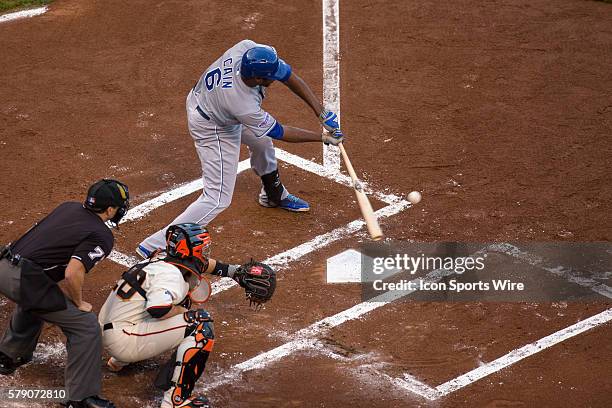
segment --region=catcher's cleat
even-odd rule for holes
[[[68,401],[65,406],[68,408],[116,408],[114,404],[110,401],[101,398],[97,396],[92,396],[87,398],[80,401]]]
[[[259,195],[258,201],[260,205],[264,207],[271,208],[277,207],[288,211],[297,212],[306,212],[310,210],[309,204],[307,202],[292,194],[289,194],[285,199],[281,200],[280,204],[277,206],[272,203],[268,200],[267,194],[262,190]]]
[[[118,372],[122,370],[124,366],[117,360],[113,357],[110,357],[108,361],[107,362],[107,366],[110,371],[114,372]]]
[[[182,404],[178,405],[174,405],[165,401],[162,404],[160,408],[211,408],[210,402],[206,397],[202,396],[196,397],[190,397],[185,400]]]
[[[30,359],[19,358],[14,362],[9,356],[2,352],[0,352],[0,374],[5,375],[10,375],[14,373],[18,367],[27,363],[31,361],[31,357]]]

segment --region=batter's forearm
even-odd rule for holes
[[[312,142],[322,142],[322,134],[303,129],[289,126],[284,126],[284,132],[283,136],[281,140],[287,142],[295,143]]]
[[[317,117],[320,115],[324,107],[311,89],[305,81],[294,72],[292,72],[291,77],[284,83],[291,91],[297,95],[309,105]]]

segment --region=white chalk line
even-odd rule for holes
[[[578,285],[589,288],[593,291],[601,295],[612,299],[612,288],[609,286],[593,279],[580,276],[571,270],[571,268],[566,268],[562,266],[552,267],[548,267],[544,265],[544,260],[539,256],[526,252],[511,244],[507,243],[502,243],[493,245],[489,247],[492,251],[503,253],[535,267],[542,269],[554,275],[558,276]]]
[[[263,262],[275,267],[280,270],[288,264],[297,260],[312,252],[325,247],[358,231],[364,227],[365,223],[361,218],[348,223],[347,225],[340,227],[316,237],[295,247],[266,259]],[[378,218],[386,218],[394,215],[410,207],[410,203],[403,200],[393,204],[389,205],[378,210],[375,213]],[[129,267],[140,261],[138,258],[127,255],[115,250],[107,258],[121,265]],[[228,278],[222,278],[212,283],[212,295],[225,291],[237,285],[233,279]]]
[[[612,319],[612,308],[600,313],[554,333],[530,344],[514,350],[507,354],[456,378],[438,386],[436,388],[443,396],[466,386],[476,381],[513,364],[523,359],[555,345],[577,335],[608,322]]]
[[[329,179],[338,183],[352,188],[353,184],[351,178],[339,172],[337,172],[319,164],[290,153],[280,149],[276,148],[276,157],[287,163],[314,174]],[[392,194],[388,194],[373,190],[366,182],[361,181],[361,184],[367,194],[371,194],[377,199],[388,204],[394,204],[403,201],[402,197]]]
[[[381,381],[385,381],[400,389],[404,390],[428,400],[433,401],[448,395],[531,356],[578,335],[601,325],[608,323],[612,320],[612,308],[549,335],[532,343],[511,351],[503,356],[435,387],[429,385],[406,373],[403,374],[403,378],[393,377],[373,367],[369,364],[360,365],[351,369],[356,374],[363,375],[364,371],[371,377]],[[339,360],[346,361],[350,360],[336,353],[326,345],[317,344],[317,348],[320,353]]]
[[[434,388],[412,376],[404,372],[403,378],[396,378],[373,368],[368,368],[372,375],[378,376],[405,390],[429,400],[436,400],[511,365],[536,353],[607,322],[612,320],[612,308],[554,333],[526,346],[514,350],[499,358]],[[294,334],[294,340],[263,353],[232,367],[214,381],[204,386],[205,391],[234,381],[247,371],[264,368],[295,352],[306,350],[321,352],[331,357],[339,355],[321,343],[316,339],[331,329],[351,320],[356,319],[372,311],[415,292],[415,290],[390,291],[312,324]],[[455,271],[437,270],[430,272],[425,278],[416,280],[437,282],[445,276],[455,274]],[[471,256],[477,255],[488,249],[499,251],[502,247],[496,244],[482,249]],[[366,365],[358,367],[363,369]]]
[[[323,31],[323,105],[328,109],[333,110],[340,118],[340,57],[339,24],[339,0],[322,0]],[[323,166],[331,172],[340,173],[340,153],[338,148],[334,146],[323,145]]]
[[[160,207],[203,189],[203,183],[201,178],[182,184],[177,187],[143,203],[130,209],[126,215],[121,221],[120,224],[142,218],[152,211]],[[250,168],[250,162],[248,158],[238,163],[237,175]]]
[[[429,400],[435,400],[467,386],[487,376],[503,369],[519,361],[568,339],[612,320],[612,309],[607,310],[573,325],[560,330],[535,342],[514,350],[499,358],[434,388],[407,373],[403,374],[404,379],[394,377],[373,368],[368,368],[360,365],[359,369],[367,368],[371,375],[380,377],[398,387]],[[516,258],[530,265],[538,267],[550,273],[564,278],[571,282],[588,288],[608,298],[612,292],[608,286],[591,279],[581,277],[562,267],[551,268],[543,266],[543,259],[538,256],[522,251],[517,247],[508,243],[488,245],[487,251],[499,252]],[[328,349],[327,353],[332,353]]]
[[[351,222],[330,232],[320,235],[300,245],[269,258],[265,262],[277,267],[281,267],[304,256],[311,252],[324,247],[362,229],[366,225],[362,218]],[[179,186],[145,202],[129,210],[127,215],[122,219],[121,223],[138,220],[144,217],[157,208],[202,189],[202,180],[198,179]],[[277,159],[314,174],[331,180],[346,186],[353,186],[350,178],[340,173],[331,172],[321,165],[280,149],[275,149]],[[364,183],[367,192],[389,205],[374,212],[378,218],[385,218],[394,215],[410,207],[410,203],[396,195],[374,191]],[[108,259],[127,267],[133,265],[140,260],[136,257],[114,250],[109,254]],[[237,283],[231,279],[220,279],[212,284],[213,294],[219,293],[232,287]],[[237,171],[238,175],[250,167],[250,163],[247,159],[240,162]]]
[[[358,304],[348,309],[318,321],[294,333],[293,340],[236,365],[219,375],[215,375],[215,380],[202,386],[204,390],[211,390],[217,387],[236,381],[244,372],[263,368],[289,355],[301,350],[316,348],[319,343],[317,339],[330,330],[348,321],[356,319],[370,312],[415,292],[417,290],[405,290],[403,291],[392,291],[386,292],[369,300]],[[422,281],[437,282],[445,276],[455,273],[453,271],[439,269],[428,273],[424,278],[415,279],[414,282]]]
[[[136,257],[127,255],[113,249],[107,258],[108,259],[122,266],[126,267],[130,267],[141,261],[141,259]]]
[[[162,206],[182,198],[203,188],[202,179],[198,179],[182,184],[149,200],[130,209],[126,215],[121,221],[121,224],[131,221],[141,219],[152,211]],[[290,153],[279,148],[275,148],[275,152],[278,159],[301,169],[322,177],[327,178],[340,184],[347,186],[352,187],[352,183],[351,178],[340,173],[331,172],[326,168],[319,164]],[[362,182],[365,189],[366,193],[374,195],[375,198],[388,204],[394,204],[404,200],[396,195],[373,191],[367,184]],[[237,173],[237,175],[250,168],[250,162],[248,158],[239,163]]]
[[[302,339],[298,339],[284,344],[267,352],[262,353],[250,359],[235,365],[229,369],[221,373],[205,377],[213,380],[205,384],[197,383],[195,388],[205,391],[214,389],[229,383],[233,383],[245,372],[264,368],[273,363],[299,350],[303,350],[309,348],[312,344],[314,340]]]
[[[0,15],[0,23],[11,21],[18,19],[27,18],[36,16],[41,15],[48,11],[48,6],[37,8],[19,11],[2,15]]]

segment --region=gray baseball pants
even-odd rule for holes
[[[72,302],[67,300],[67,309],[61,311],[44,313],[25,311],[19,306],[20,294],[20,268],[15,266],[5,259],[0,259],[0,293],[17,303],[8,327],[0,343],[0,351],[16,361],[20,359],[27,361],[31,359],[41,333],[44,321],[60,327],[66,337],[67,360],[65,370],[65,385],[68,396],[71,400],[81,400],[94,395],[100,395],[101,387],[101,366],[102,338],[98,322],[94,313],[80,311]]]
[[[195,147],[201,163],[203,178],[203,194],[188,207],[168,225],[190,222],[205,226],[231,204],[237,173],[241,143],[246,144],[249,150],[251,167],[259,177],[277,170],[277,164],[273,143],[269,136],[257,137],[240,125],[225,127],[217,126],[214,121],[205,119],[197,110],[196,99],[191,92],[187,95],[186,106],[189,132],[194,141]],[[164,227],[144,240],[141,245],[150,250],[166,247],[165,232],[168,227]],[[285,190],[282,195],[283,200],[289,193]]]

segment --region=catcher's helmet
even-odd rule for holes
[[[241,63],[241,75],[246,78],[251,78],[258,77],[272,80],[287,81],[291,73],[291,66],[277,56],[276,51],[272,46],[262,45],[251,48],[243,55]]]
[[[112,179],[103,179],[91,185],[88,191],[87,196],[83,204],[85,208],[97,213],[103,212],[109,207],[119,207],[116,215],[109,221],[116,226],[117,226],[129,208],[129,193],[127,185]]]
[[[208,229],[196,223],[183,223],[181,224],[171,225],[166,232],[166,252],[168,256],[179,259],[194,258],[205,264],[209,258],[211,245],[212,241]]]

